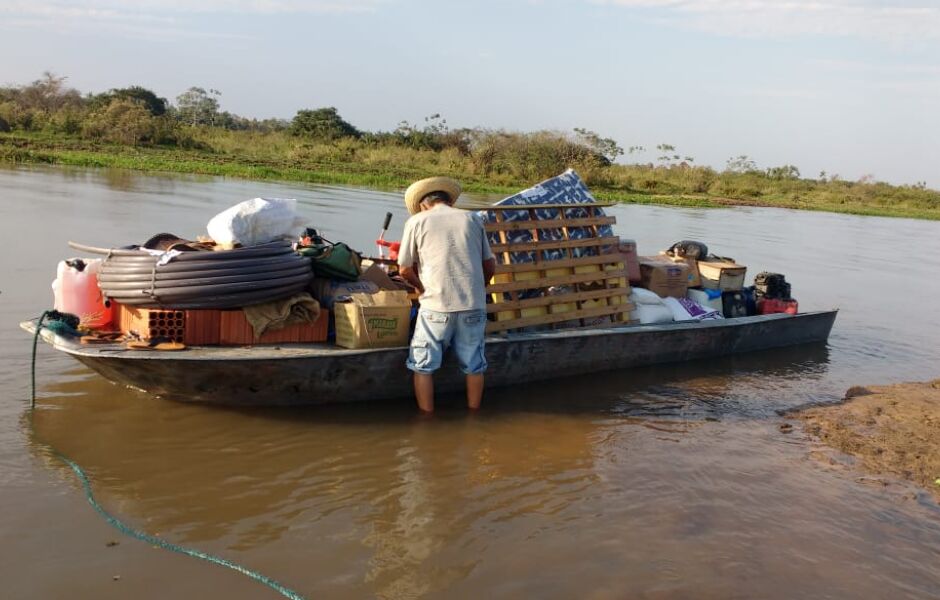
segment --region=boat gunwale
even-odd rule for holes
[[[145,351],[128,349],[120,344],[84,345],[44,328],[39,336],[54,349],[63,351],[71,355],[92,358],[116,358],[134,360],[213,361],[290,360],[343,356],[353,357],[385,352],[402,352],[407,346],[349,349],[327,344],[280,344],[224,347],[212,346],[190,346],[187,350],[179,352]],[[572,329],[487,336],[486,341],[487,345],[615,335],[628,335],[634,333],[664,332],[691,329],[706,329],[745,326],[764,321],[796,319],[832,314],[834,319],[840,309],[835,308],[830,310],[811,311],[794,315],[782,313],[701,321],[684,321],[662,324],[639,324],[583,329]],[[31,334],[35,335],[37,319],[20,322],[20,327]]]

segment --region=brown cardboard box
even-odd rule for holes
[[[737,264],[730,260],[698,260],[698,266],[703,287],[709,289],[718,289],[724,291],[735,291],[743,289],[745,281],[746,266]]]
[[[406,346],[409,341],[410,319],[412,303],[406,291],[389,291],[383,290],[373,294],[352,294],[348,301],[334,303],[336,344],[348,348],[372,348]]]
[[[688,287],[689,267],[685,262],[673,262],[670,258],[663,256],[640,256],[639,261],[641,276],[641,282],[640,286],[648,289],[664,297],[670,297],[681,298],[685,296]]]
[[[619,250],[621,254],[625,268],[628,273],[628,277],[631,283],[635,283],[640,282],[641,278],[636,241],[627,239],[620,239]]]
[[[364,270],[360,276],[359,281],[368,281],[373,283],[381,290],[400,290],[402,288],[395,284],[393,280],[388,275],[378,264],[373,264]]]
[[[702,286],[701,278],[697,260],[693,258],[687,257],[670,256],[663,253],[660,255],[665,256],[674,262],[687,264],[689,268],[688,279],[688,288],[696,288]]]

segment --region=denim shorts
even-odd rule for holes
[[[486,322],[486,310],[474,310],[454,312],[437,312],[422,308],[418,312],[416,327],[410,346],[407,368],[417,373],[431,374],[441,366],[444,354],[449,348],[453,346],[461,371],[466,374],[482,374],[487,368],[484,350],[484,342]]]

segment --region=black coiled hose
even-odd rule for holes
[[[267,302],[290,296],[306,289],[313,277],[310,259],[295,253],[289,241],[284,241],[231,250],[183,252],[164,265],[159,264],[159,258],[143,250],[97,248],[69,242],[71,248],[105,256],[98,274],[99,287],[106,298],[128,305],[143,307],[170,307],[184,309],[215,308],[235,308]]]

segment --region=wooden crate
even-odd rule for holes
[[[254,331],[241,309],[220,311],[219,344],[224,345],[241,345],[291,343],[309,343],[326,341],[329,321],[329,311],[322,308],[319,317],[314,323],[306,323],[291,325],[282,329],[265,332],[260,339],[255,340]]]
[[[190,345],[218,345],[219,339],[220,310],[190,310],[141,308],[115,303],[114,311],[116,327],[124,334],[147,340],[159,337]]]
[[[486,308],[494,317],[487,327],[488,333],[548,325],[557,328],[592,327],[629,320],[629,314],[635,307],[629,300],[630,290],[627,271],[619,253],[619,237],[599,235],[599,226],[615,224],[617,218],[597,215],[596,209],[608,204],[573,204],[496,206],[486,207],[495,217],[485,225],[486,231],[499,235],[499,242],[490,246],[497,258],[496,272],[487,289],[492,301]],[[511,242],[507,233],[512,231],[529,231],[533,240],[524,242]],[[504,211],[528,212],[529,220],[508,221],[504,217]],[[565,209],[583,209],[587,216],[574,218],[565,216]],[[573,238],[571,233],[574,228],[582,228],[588,235],[580,239]],[[561,259],[546,259],[546,250],[561,251]],[[544,234],[548,230],[561,231],[561,239],[555,239]]]

